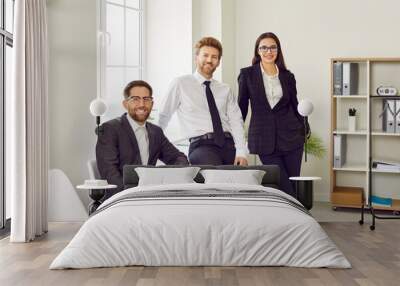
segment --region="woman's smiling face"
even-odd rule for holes
[[[277,58],[278,54],[278,46],[276,42],[273,38],[265,38],[260,41],[260,43],[258,47],[258,54],[259,54],[262,61],[262,62],[270,64],[275,62]]]

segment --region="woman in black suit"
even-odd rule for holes
[[[251,66],[241,69],[238,80],[239,86],[239,104],[244,121],[248,113],[249,100],[252,112],[249,128],[248,141],[250,153],[259,155],[260,159],[264,165],[271,164],[279,165],[281,169],[281,190],[295,197],[295,190],[288,177],[300,175],[304,138],[304,125],[303,117],[298,113],[297,108],[298,103],[295,77],[286,67],[279,39],[274,33],[262,33],[255,42],[254,55]]]

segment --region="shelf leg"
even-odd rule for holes
[[[370,226],[370,230],[373,230],[371,231],[375,230],[375,217],[376,219],[373,207],[372,206],[370,207],[372,218],[372,225]]]

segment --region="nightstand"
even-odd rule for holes
[[[117,188],[117,186],[115,185],[105,185],[99,186],[93,185],[89,185],[83,184],[85,185],[79,185],[78,184],[77,189],[85,190],[89,190],[89,196],[93,201],[88,205],[88,209],[89,215],[90,215],[97,210],[96,209],[100,206],[101,202],[100,200],[103,198],[107,190]]]
[[[317,180],[321,180],[321,178],[319,177],[291,177],[289,178],[291,181],[295,181],[295,183],[296,199],[300,201],[303,205],[303,206],[309,210],[313,207],[313,182]]]

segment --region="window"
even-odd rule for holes
[[[11,76],[12,64],[13,30],[14,0],[0,0],[0,229],[4,229],[6,222],[11,217],[10,206],[10,194],[5,188],[4,172],[5,161],[4,163],[5,155],[5,120],[4,122],[5,114],[5,99],[11,91]]]
[[[123,98],[123,89],[128,82],[143,78],[143,0],[99,0],[99,22],[98,45],[98,92],[108,107],[107,112],[103,120],[107,120],[121,115],[124,111],[121,103]]]

